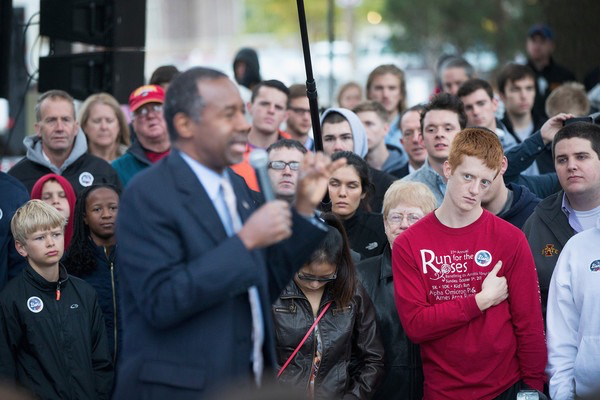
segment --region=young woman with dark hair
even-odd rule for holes
[[[313,253],[309,261],[300,269],[272,307],[277,341],[277,358],[280,382],[305,389],[310,398],[350,398],[367,399],[371,397],[382,377],[383,365],[383,348],[378,334],[373,305],[357,279],[343,226],[335,215],[326,212],[321,217],[332,227],[319,248]]]
[[[116,271],[116,250],[115,223],[118,211],[119,197],[119,192],[114,186],[107,184],[99,184],[85,188],[80,194],[75,206],[74,219],[74,232],[70,247],[66,255],[64,263],[69,273],[85,280],[95,288],[98,294],[98,299],[104,315],[110,350],[115,363],[120,341],[120,326],[118,310],[118,281]]]
[[[331,202],[331,212],[341,219],[348,236],[351,249],[360,254],[362,259],[380,255],[383,251],[387,241],[381,214],[372,212],[370,208],[370,197],[373,193],[374,189],[369,172],[368,163],[355,153],[343,151],[332,154],[332,159],[346,158],[347,165],[336,170],[329,179],[328,191]]]

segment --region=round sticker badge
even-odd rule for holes
[[[79,183],[84,187],[88,187],[92,185],[94,180],[94,179],[93,175],[89,172],[82,172],[79,177]]]
[[[27,301],[27,306],[30,311],[34,313],[38,313],[42,311],[44,306],[43,302],[40,298],[36,296],[31,296]]]
[[[475,255],[475,260],[476,264],[482,267],[486,267],[489,266],[492,261],[492,256],[490,252],[486,250],[479,250]]]
[[[600,271],[600,259],[598,260],[596,260],[591,263],[590,268],[591,272],[596,272]]]

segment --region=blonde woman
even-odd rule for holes
[[[374,304],[385,351],[385,378],[373,400],[412,400],[423,399],[423,375],[419,347],[408,339],[400,322],[394,299],[394,285],[392,273],[391,251],[395,239],[406,231],[412,225],[435,209],[437,202],[431,190],[424,183],[408,181],[396,181],[386,191],[383,203],[383,221],[388,242],[383,254],[360,262],[357,266],[358,278]]]
[[[117,101],[114,97],[107,93],[99,93],[90,96],[86,99],[80,108],[79,113],[79,124],[87,139],[88,148],[88,152],[107,161],[109,163],[124,154],[130,144],[130,133],[126,118]]]

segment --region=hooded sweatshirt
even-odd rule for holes
[[[19,161],[8,173],[21,181],[30,193],[37,179],[49,173],[60,175],[67,179],[72,186],[76,194],[94,183],[106,183],[111,184],[120,189],[121,185],[116,172],[106,161],[87,153],[87,144],[85,136],[80,129],[75,139],[71,153],[60,167],[54,166],[42,151],[42,142],[40,136],[30,136],[22,140],[27,150],[26,157]]]
[[[578,233],[567,242],[559,256],[550,284],[547,311],[547,332],[548,364],[546,370],[550,378],[549,391],[553,399],[597,399],[600,392],[600,366],[598,359],[600,344],[600,314],[598,310],[598,288],[600,284],[600,251],[598,247],[600,240],[600,218],[595,227]]]
[[[32,136],[26,137],[23,141],[23,143],[27,149],[26,158],[36,163],[44,166],[51,170],[54,173],[60,175],[82,155],[86,153],[88,148],[86,139],[84,133],[80,130],[77,135],[74,142],[72,151],[62,165],[58,167],[51,163],[44,155],[42,151],[42,139],[38,136]]]
[[[31,192],[31,199],[42,199],[42,192],[44,184],[50,180],[54,180],[58,182],[63,189],[70,208],[69,215],[65,228],[64,239],[64,250],[68,249],[73,233],[74,212],[76,200],[76,196],[72,186],[66,178],[56,174],[48,174],[41,177],[34,185]]]
[[[249,89],[253,86],[261,81],[259,61],[258,56],[255,50],[251,48],[243,48],[239,50],[234,59],[233,66],[235,78],[237,83]],[[235,74],[236,67],[239,62],[243,62],[247,65],[243,76],[239,77]]]
[[[355,113],[345,108],[329,108],[322,114],[320,122],[322,127],[324,118],[330,113],[336,112],[342,115],[348,122],[352,131],[354,146],[353,152],[364,159],[368,151],[367,135],[363,124]],[[371,181],[375,187],[375,192],[369,204],[373,212],[381,212],[383,203],[383,198],[386,191],[389,187],[396,179],[395,177],[382,171],[376,169],[369,166]]]
[[[512,183],[507,184],[507,188],[513,192],[513,198],[510,207],[506,210],[498,214],[497,216],[512,224],[521,230],[525,222],[533,212],[534,209],[541,200],[526,187]]]
[[[364,159],[368,151],[367,135],[364,126],[356,114],[350,110],[343,108],[329,108],[323,112],[320,121],[321,127],[326,116],[331,113],[339,113],[347,120],[350,126],[353,136],[354,145],[353,152]]]

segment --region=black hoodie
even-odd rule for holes
[[[233,66],[235,78],[237,83],[251,90],[253,86],[260,82],[261,82],[260,69],[257,52],[251,48],[243,48],[239,50],[234,59]],[[241,62],[245,63],[246,67],[243,76],[239,77],[235,73],[237,64]]]

